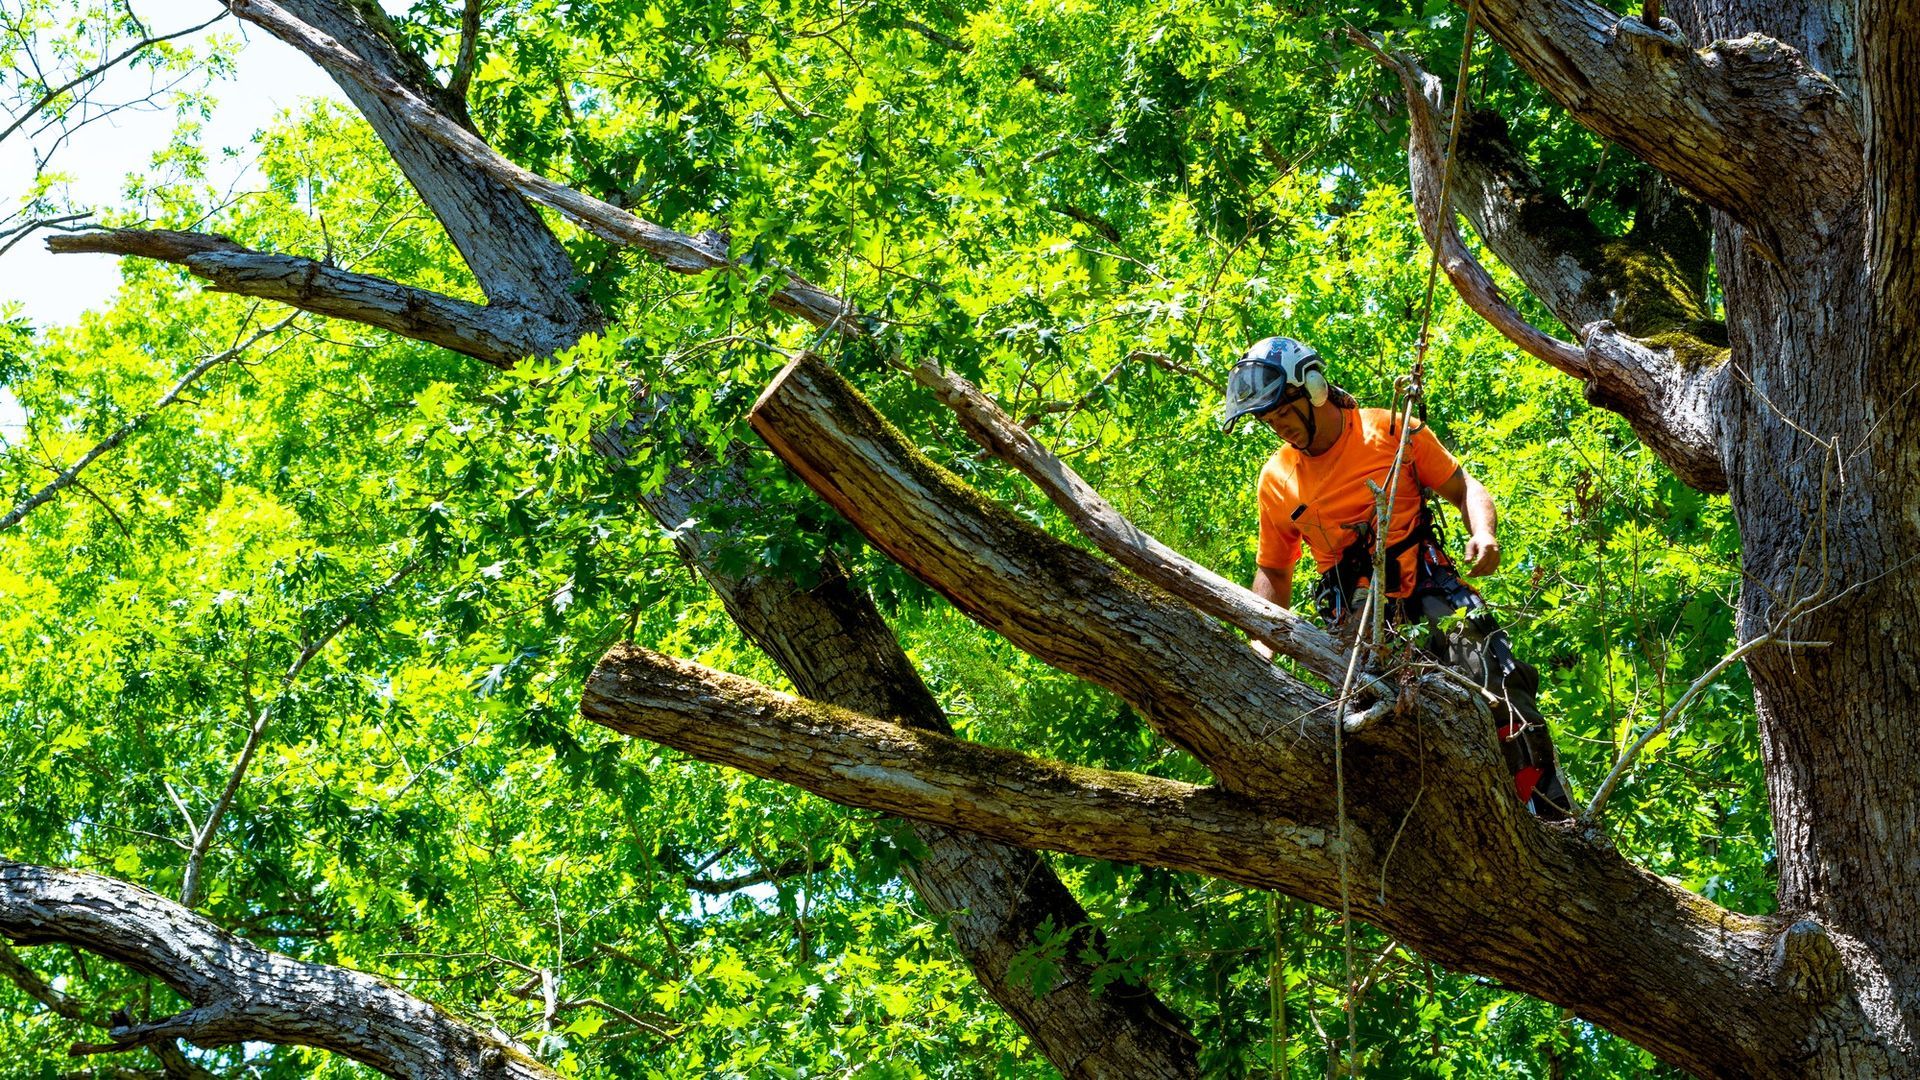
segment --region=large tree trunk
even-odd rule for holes
[[[1914,281],[1920,21],[1913,4],[1811,0],[1680,0],[1667,10],[1697,54],[1624,31],[1596,51],[1640,55],[1641,80],[1674,91],[1647,105],[1623,100],[1600,128],[1712,206],[1714,250],[1725,297],[1728,352],[1716,365],[1705,348],[1674,359],[1710,389],[1711,450],[1743,537],[1738,634],[1831,644],[1757,651],[1748,660],[1773,812],[1782,912],[1829,936],[1797,987],[1810,1000],[1846,1001],[1806,1033],[1806,1076],[1912,1076],[1920,1005],[1920,785],[1920,609],[1912,583],[1920,556],[1920,355],[1920,301]],[[1569,24],[1581,4],[1493,2],[1488,17],[1496,37],[1576,115],[1609,94],[1571,76],[1565,51],[1542,47],[1538,24]],[[1507,250],[1500,217],[1468,196],[1465,207],[1490,243],[1551,303],[1568,273]],[[1661,100],[1712,100],[1738,88],[1739,103],[1678,119],[1664,115]],[[1630,417],[1674,399],[1653,394],[1619,408]]]

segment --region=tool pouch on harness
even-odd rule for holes
[[[1321,575],[1313,593],[1313,601],[1317,612],[1329,626],[1338,625],[1358,607],[1358,600],[1371,583],[1375,540],[1374,526],[1370,520],[1346,526],[1355,536],[1344,550],[1338,563]],[[1385,553],[1386,594],[1390,596],[1401,589],[1400,555],[1417,544],[1430,541],[1434,552],[1441,550],[1428,508],[1423,504],[1419,519],[1408,535],[1388,547]]]

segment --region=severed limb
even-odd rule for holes
[[[1279,763],[1302,750],[1290,740],[1264,740],[1270,726],[1324,708],[1326,698],[1262,661],[1235,636],[1184,604],[991,503],[913,449],[825,362],[808,354],[788,365],[761,396],[750,416],[752,426],[790,467],[884,551],[977,620],[1041,660],[1112,690],[1132,702],[1161,733],[1187,749],[1229,786],[1251,791],[1280,781]]]
[[[121,1023],[109,1029],[107,1043],[77,1045],[75,1054],[115,1053],[178,1038],[205,1047],[265,1042],[325,1049],[394,1077],[495,1076],[525,1080],[552,1080],[556,1075],[508,1039],[464,1025],[440,1009],[367,974],[340,967],[306,962],[264,950],[148,890],[100,875],[0,860],[0,935],[22,945],[61,943],[102,956],[163,981],[191,1004],[181,1014],[139,1023]]]
[[[632,646],[618,646],[597,665],[583,696],[582,715],[604,726],[815,792],[835,801],[953,827],[1026,847],[1182,869],[1262,888],[1279,888],[1324,904],[1338,904],[1331,827],[1294,818],[1286,807],[1219,789],[1139,774],[1084,768],[927,732],[771,691],[748,680]]]

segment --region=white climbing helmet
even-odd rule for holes
[[[1222,432],[1230,432],[1240,417],[1250,415],[1257,417],[1288,401],[1304,396],[1316,408],[1326,403],[1331,393],[1320,355],[1307,345],[1289,337],[1277,336],[1263,339],[1249,347],[1230,372],[1220,418]]]

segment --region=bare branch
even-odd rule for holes
[[[1748,653],[1777,641],[1775,633],[1768,632],[1759,635],[1732,650],[1686,688],[1680,696],[1660,717],[1656,723],[1620,754],[1615,764],[1595,793],[1582,818],[1587,822],[1597,821],[1602,814],[1607,799],[1627,770],[1651,741],[1676,723],[1702,692],[1713,684],[1728,669],[1745,658]],[[1792,644],[1804,647],[1811,643],[1797,642]]]
[[[598,724],[809,790],[835,801],[980,833],[1013,844],[1179,868],[1337,903],[1335,856],[1326,825],[1295,820],[1281,806],[1157,777],[1086,769],[925,732],[776,693],[749,681],[631,646],[619,646],[604,657],[587,683],[581,713]],[[1250,863],[1248,851],[1268,853]]]
[[[92,216],[94,211],[82,211],[48,218],[34,218],[4,230],[0,230],[0,239],[4,239],[6,243],[0,245],[0,256],[4,256],[13,247],[30,236],[34,232],[43,228],[59,228]]]
[[[35,509],[51,500],[62,490],[77,483],[80,474],[91,464],[121,444],[155,415],[175,403],[184,392],[215,367],[236,359],[255,343],[286,328],[296,316],[290,315],[275,324],[262,328],[238,344],[220,353],[205,358],[180,377],[169,390],[144,411],[131,418],[60,473],[44,487],[18,504],[0,520],[0,531],[14,527]]]
[[[38,100],[22,109],[4,129],[0,129],[0,142],[12,135],[30,119],[72,89],[108,71],[153,45],[193,34],[226,17],[230,13],[224,10],[202,23],[165,35],[146,37],[109,59],[81,73],[58,87],[49,87]]]
[[[217,291],[273,300],[308,311],[385,329],[412,339],[429,342],[504,368],[530,355],[556,352],[570,345],[578,335],[567,334],[535,310],[505,305],[478,305],[373,276],[341,270],[311,259],[258,252],[219,236],[166,230],[114,229],[52,237],[47,247],[55,253],[102,253],[158,259],[182,265]]]
[[[305,962],[263,950],[147,889],[96,875],[0,860],[0,934],[22,944],[66,943],[160,979],[189,1002],[189,1011],[164,1020],[109,1028],[110,1043],[83,1047],[83,1052],[119,1050],[163,1037],[181,1037],[207,1048],[253,1041],[312,1047],[332,1051],[391,1076],[411,1080],[451,1076],[499,1076],[520,1080],[553,1080],[555,1075],[515,1044],[460,1023],[444,1011],[368,975],[345,968]]]

